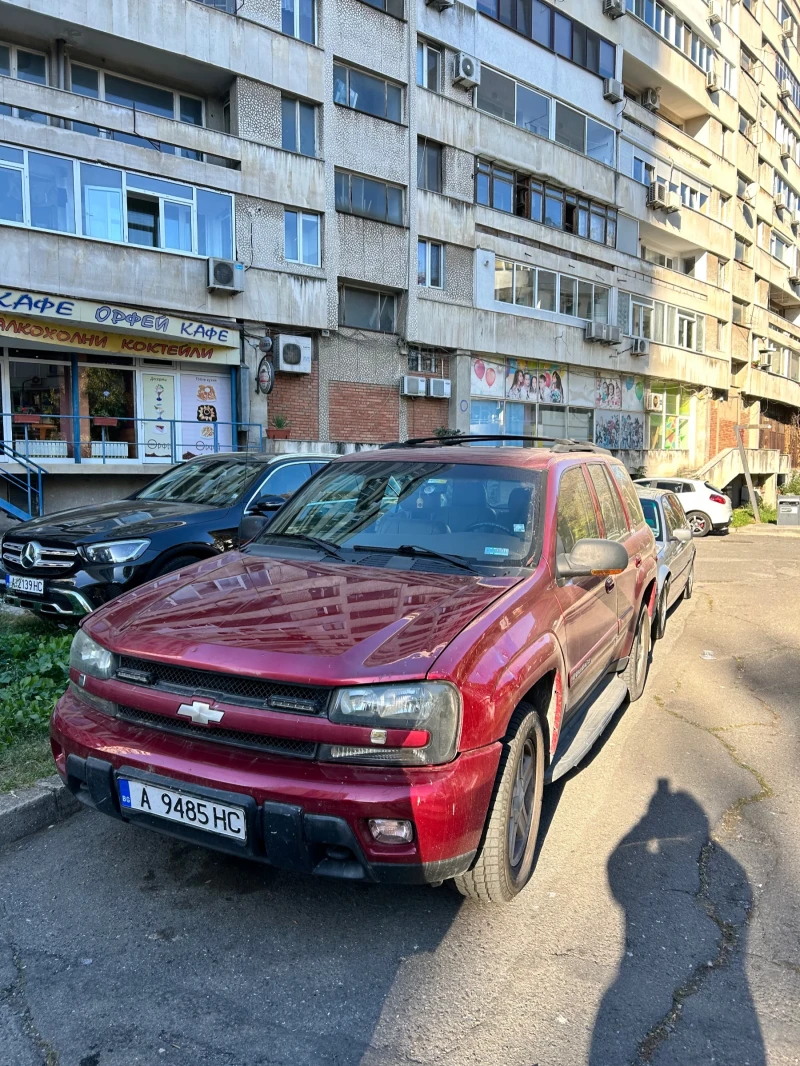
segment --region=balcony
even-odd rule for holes
[[[706,88],[706,74],[681,51],[650,27],[632,15],[623,18],[624,32],[620,42],[624,50],[622,78],[626,86],[638,92],[658,86],[661,90],[662,106],[681,122],[709,114],[719,114],[719,109]]]

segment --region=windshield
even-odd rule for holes
[[[640,501],[646,522],[657,540],[661,540],[661,522],[659,509],[655,501],[651,499],[640,498]]]
[[[230,506],[235,502],[247,484],[264,467],[247,456],[237,459],[225,458],[204,460],[175,467],[141,490],[134,498],[142,500],[155,500],[201,504],[216,507]]]
[[[347,551],[390,549],[411,546],[422,551],[435,552],[489,567],[530,565],[534,554],[540,473],[508,466],[399,461],[388,459],[384,461],[355,461],[330,465],[291,499],[255,543],[271,543],[280,535],[318,538]]]

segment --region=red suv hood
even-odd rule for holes
[[[273,559],[231,552],[153,581],[111,603],[89,618],[84,627],[95,639],[118,653],[244,674],[322,684],[424,676],[445,646],[474,618],[520,579],[454,573],[440,574],[423,571],[383,570],[369,566]]]

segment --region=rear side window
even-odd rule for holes
[[[632,528],[636,530],[641,529],[646,525],[640,501],[629,475],[623,467],[615,464],[611,466],[611,471],[619,488],[626,507]]]
[[[679,501],[675,496],[669,496],[664,498],[664,506],[666,519],[670,534],[676,529],[686,527],[688,524],[682,506]]]
[[[617,493],[603,465],[599,464],[590,464],[588,469],[599,503],[604,526],[606,539],[618,541],[624,538],[628,532],[627,521]]]
[[[661,523],[659,510],[656,501],[652,499],[642,499],[641,504],[645,517],[646,522],[652,531],[656,540],[661,540]]]
[[[557,513],[557,554],[570,553],[577,542],[585,538],[599,538],[600,533],[593,501],[581,468],[577,466],[565,471],[560,480]]]

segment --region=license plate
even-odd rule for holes
[[[10,590],[41,595],[44,593],[44,580],[15,575],[6,575],[6,586]]]
[[[174,822],[201,829],[210,833],[245,842],[247,834],[245,812],[243,808],[230,806],[202,799],[195,795],[155,786],[135,779],[118,778],[118,784],[121,808],[147,813]]]

